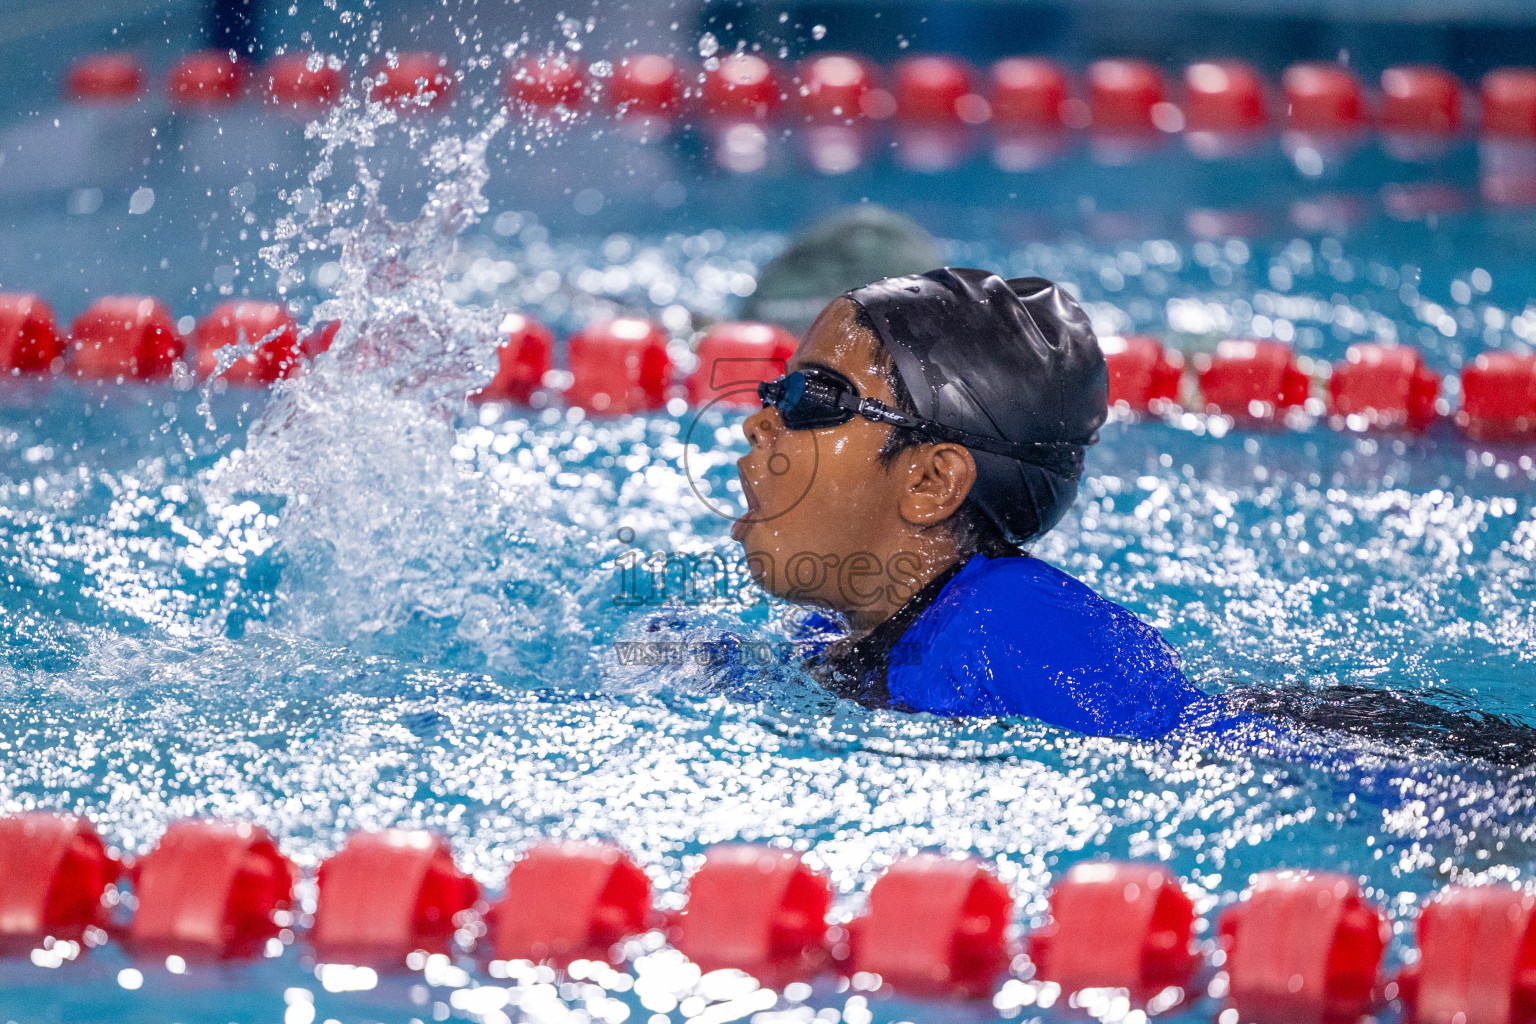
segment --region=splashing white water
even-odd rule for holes
[[[553,642],[579,629],[578,596],[555,553],[585,540],[581,529],[548,518],[549,496],[529,493],[543,484],[536,477],[520,481],[514,496],[455,459],[456,425],[469,394],[489,379],[504,310],[458,305],[443,290],[458,236],[485,213],[486,148],[506,123],[500,112],[470,138],[439,137],[421,160],[432,186],[416,217],[393,221],[380,198],[380,181],[366,159],[392,113],[374,104],[341,108],[309,129],[324,145],[308,187],[289,198],[296,210],[276,227],[278,242],[262,253],[273,267],[294,279],[300,255],[329,249],[341,269],[330,299],[317,306],[310,327],[339,323],[332,345],[298,378],[280,385],[241,449],[206,474],[205,493],[219,503],[250,494],[276,497],[282,506],[276,538],[285,562],[274,613],[264,628],[345,643],[361,643],[374,634],[394,635],[388,650],[447,660],[456,649],[473,665],[497,671],[529,671],[530,650],[552,660],[586,646]],[[340,152],[355,149],[356,182],[322,200]]]

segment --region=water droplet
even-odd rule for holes
[[[812,27],[811,33],[814,40],[823,40],[827,33],[826,25],[818,24]]]
[[[719,49],[719,43],[716,37],[712,33],[706,32],[700,37],[698,45],[698,51],[701,57],[709,58],[715,55]]]

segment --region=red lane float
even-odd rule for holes
[[[1263,81],[1256,69],[1246,63],[1230,60],[1193,63],[1184,72],[1186,127],[1191,131],[1212,132],[1254,131],[1264,127],[1268,121]]]
[[[300,343],[299,351],[306,358],[312,360],[322,353],[329,350],[341,326],[340,321],[328,321],[304,336]]]
[[[1381,111],[1381,124],[1387,131],[1444,135],[1456,133],[1461,128],[1462,98],[1461,83],[1454,74],[1442,69],[1423,65],[1389,67],[1381,75],[1382,106]]]
[[[510,66],[505,86],[508,98],[528,109],[541,111],[559,108],[574,111],[581,103],[587,87],[586,72],[582,67],[562,56],[529,57]]]
[[[89,822],[74,815],[34,812],[0,818],[0,955],[19,955],[37,947],[46,937],[78,941],[87,928],[105,925],[107,918],[102,899],[108,887],[116,882],[122,872]]]
[[[990,83],[989,100],[993,122],[1008,128],[1054,131],[1062,127],[1062,109],[1068,98],[1068,78],[1063,68],[1045,58],[1004,58],[994,63],[989,71]]]
[[[1196,909],[1176,877],[1157,864],[1100,862],[1075,865],[1050,893],[1050,922],[1029,936],[1028,952],[1040,978],[1058,983],[1067,992],[1090,988],[1123,988],[1142,998],[1172,986],[1185,987],[1199,964],[1197,955],[1190,949]]]
[[[1419,960],[1399,974],[1398,984],[1411,1024],[1523,1024],[1536,1017],[1536,930],[1532,926],[1536,898],[1507,887],[1447,888],[1424,905],[1417,926]]]
[[[169,97],[176,105],[188,107],[214,107],[231,105],[239,101],[245,87],[246,71],[244,63],[231,57],[229,51],[208,49],[191,53],[179,59],[172,70],[168,83]]]
[[[410,952],[447,953],[456,927],[454,917],[471,907],[479,898],[478,884],[457,869],[446,839],[426,831],[396,829],[352,834],[342,849],[319,868],[317,904],[309,939],[318,956],[326,962],[366,963],[397,967]]]
[[[1503,351],[1483,352],[1461,370],[1462,408],[1456,419],[1473,437],[1495,439],[1526,435],[1536,430],[1536,356]]]
[[[644,930],[651,915],[649,878],[624,852],[613,845],[559,841],[535,846],[513,865],[507,879],[504,898],[490,911],[490,941],[496,959],[552,960],[564,963],[576,958],[605,959],[613,944]]]
[[[815,120],[846,120],[862,115],[865,98],[874,86],[875,74],[872,68],[858,56],[844,54],[827,54],[808,59],[801,64],[799,79],[800,109],[806,117]]]
[[[88,103],[118,103],[136,99],[144,90],[147,78],[143,65],[134,55],[125,53],[103,53],[83,57],[74,62],[66,75],[64,93],[70,100]]]
[[[568,403],[594,413],[616,415],[656,410],[665,405],[673,366],[666,347],[667,337],[663,328],[649,321],[633,317],[622,317],[614,320],[591,324],[570,339],[567,352],[569,368],[574,380],[564,394]]]
[[[818,172],[831,175],[847,173],[858,168],[867,158],[871,140],[870,135],[856,126],[839,124],[808,126],[801,138],[804,155],[812,167]]]
[[[330,106],[340,99],[347,86],[347,76],[340,62],[323,54],[313,53],[292,53],[275,57],[264,64],[258,77],[263,81],[268,101],[274,105],[304,111]]]
[[[1182,353],[1167,351],[1158,339],[1148,336],[1107,336],[1100,339],[1109,374],[1109,402],[1112,406],[1122,404],[1131,411],[1141,413],[1157,411],[1165,404],[1176,404],[1183,371]]]
[[[1319,133],[1352,132],[1363,126],[1365,119],[1364,91],[1355,75],[1341,65],[1320,63],[1300,63],[1287,68],[1282,77],[1282,87],[1286,103],[1288,127],[1295,131]]]
[[[1155,107],[1165,101],[1165,88],[1161,72],[1154,66],[1144,61],[1132,59],[1103,59],[1091,63],[1087,73],[1091,125],[1095,131],[1120,132],[1142,132],[1154,128]]]
[[[393,65],[387,64],[373,74],[372,99],[392,107],[415,111],[439,111],[450,105],[457,91],[457,82],[445,55],[429,52],[407,52],[399,54]]]
[[[175,363],[183,354],[184,342],[169,311],[155,299],[139,296],[114,296],[100,298],[75,320],[71,327],[70,347],[73,358],[73,370],[78,376],[98,380],[131,379],[164,379],[171,375]]]
[[[1487,72],[1480,84],[1481,128],[1486,135],[1530,140],[1536,137],[1536,68],[1500,68]]]
[[[965,124],[957,122],[914,122],[901,125],[896,131],[894,156],[897,164],[905,169],[926,174],[949,172],[956,168],[969,156],[975,141]]]
[[[1304,404],[1308,396],[1311,379],[1297,367],[1292,349],[1282,342],[1271,340],[1227,340],[1219,343],[1214,353],[1196,355],[1195,360],[1201,394],[1207,411],[1248,419],[1267,419]]]
[[[779,980],[812,975],[825,966],[826,920],[832,897],[830,883],[792,851],[748,844],[732,844],[712,847],[688,884],[688,903],[674,923],[675,945],[705,971],[732,968]]]
[[[610,105],[623,114],[634,116],[665,116],[675,113],[679,105],[682,91],[681,77],[676,65],[670,58],[659,55],[635,55],[618,61],[607,91]]]
[[[59,333],[51,306],[33,293],[0,293],[0,373],[34,373],[58,369],[65,350],[65,344]]]
[[[1402,999],[1410,1024],[1529,1024],[1536,1001],[1536,896],[1503,887],[1449,888],[1424,905],[1418,924],[1419,958],[1383,989],[1378,975],[1389,931],[1385,917],[1346,875],[1279,871],[1258,875],[1247,898],[1222,914],[1216,926],[1228,1003],[1246,1024],[1345,1024],[1369,1012],[1377,995]],[[296,871],[264,831],[249,824],[193,820],[174,824],[132,871],[139,910],[123,935],[132,954],[217,960],[253,955],[280,930],[279,912],[288,907]],[[894,864],[869,892],[869,912],[851,924],[845,973],[868,972],[912,994],[985,994],[1008,959],[1006,929],[1013,906],[1006,888],[980,860],[923,854]],[[1028,941],[1037,977],[1070,990],[1127,989],[1135,999],[1188,984],[1198,959],[1191,948],[1195,910],[1176,877],[1157,864],[1098,862],[1076,865],[1052,888],[1048,920]],[[831,886],[791,851],[760,846],[713,847],[691,880],[688,907],[670,922],[677,948],[705,970],[740,968],[780,983],[827,967]],[[311,944],[327,962],[400,963],[412,950],[446,951],[456,915],[476,903],[479,887],[457,870],[444,840],[420,831],[357,834],[321,868]],[[606,956],[615,943],[646,928],[653,918],[647,876],[612,845],[555,842],[533,847],[510,871],[504,900],[489,914],[488,956],[555,961]],[[25,955],[49,937],[73,940],[109,923],[103,898],[121,871],[89,823],[67,814],[33,813],[0,818],[0,955]]]
[[[197,325],[195,336],[198,354],[198,376],[205,378],[213,374],[217,366],[218,350],[227,346],[241,344],[255,346],[254,351],[238,359],[223,371],[222,378],[233,385],[264,386],[292,375],[300,363],[298,327],[282,304],[242,300],[221,304]]]
[[[972,125],[986,120],[989,113],[985,99],[973,93],[971,69],[960,59],[941,55],[917,55],[902,58],[894,65],[892,90],[895,101],[896,116],[903,121],[933,123],[959,120]]]
[[[1383,913],[1364,900],[1354,879],[1338,874],[1277,871],[1260,874],[1246,900],[1227,909],[1218,922],[1218,937],[1225,951],[1229,1001],[1246,1024],[1327,1024],[1356,1020],[1370,1010],[1389,930]]]
[[[702,405],[716,400],[728,405],[750,408],[760,407],[756,387],[758,383],[783,375],[798,343],[794,335],[777,326],[748,322],[732,322],[715,325],[707,332],[696,349],[698,365],[686,380],[687,399],[691,404]]]
[[[894,863],[869,890],[869,912],[850,926],[853,970],[877,974],[896,987],[917,994],[985,994],[1008,961],[1006,931],[1012,911],[1012,900],[1006,886],[978,859],[919,854]]]
[[[778,108],[781,98],[780,88],[771,65],[763,57],[750,53],[734,53],[719,59],[718,66],[705,74],[702,89],[705,112],[714,116],[730,118],[764,119]]]
[[[297,872],[265,831],[248,823],[199,820],[172,823],[155,848],[133,866],[133,883],[138,905],[127,937],[134,952],[157,955],[174,954],[202,959],[229,959],[256,955],[280,929],[273,916],[288,907]]]
[[[1359,417],[1361,425],[1367,428],[1423,430],[1437,418],[1436,402],[1439,394],[1440,377],[1426,366],[1419,351],[1409,346],[1390,346],[1367,343],[1350,346],[1344,360],[1335,364],[1328,382],[1331,412],[1346,419],[1346,425],[1355,426],[1351,418]]]
[[[1478,158],[1478,187],[1481,198],[1491,206],[1512,209],[1536,208],[1536,133],[1527,138],[1509,137],[1487,132],[1480,143]]]
[[[499,327],[506,338],[497,350],[498,368],[494,377],[483,389],[471,397],[476,401],[514,402],[527,405],[553,365],[554,336],[542,323],[520,314],[508,314]]]

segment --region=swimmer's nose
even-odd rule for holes
[[[770,444],[778,433],[783,429],[780,415],[776,409],[770,406],[762,409],[748,417],[743,424],[743,429],[750,446],[754,448],[764,447]]]

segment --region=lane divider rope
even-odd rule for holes
[[[1170,83],[1161,68],[1136,58],[1106,58],[1090,63],[1079,77],[1055,61],[1039,57],[1008,57],[980,70],[959,57],[940,54],[907,55],[886,69],[855,53],[818,53],[792,64],[745,51],[709,58],[698,68],[661,54],[629,54],[590,66],[565,53],[514,58],[500,74],[507,102],[530,112],[570,115],[594,109],[647,119],[692,116],[732,120],[800,119],[811,124],[851,124],[893,120],[902,124],[989,126],[1001,132],[1052,132],[1075,129],[1122,135],[1169,133],[1201,135],[1196,150],[1215,156],[1222,148],[1221,138],[1275,129],[1336,139],[1373,128],[1401,140],[1454,137],[1474,126],[1485,137],[1536,140],[1536,67],[1501,67],[1485,73],[1474,92],[1449,70],[1420,63],[1388,67],[1372,89],[1345,65],[1303,62],[1286,68],[1276,88],[1248,63],[1223,58],[1192,63]],[[337,101],[348,88],[349,68],[337,57],[320,53],[290,52],[261,63],[207,49],[180,56],[168,75],[164,90],[174,107],[205,110],[232,106],[251,93],[267,104],[310,113]],[[371,63],[364,72],[374,98],[407,111],[443,111],[455,101],[461,76],[444,53],[413,51]],[[132,53],[118,51],[82,56],[67,72],[63,91],[78,104],[106,104],[136,101],[147,91],[149,72]]]
[[[1253,427],[1325,418],[1331,426],[1352,431],[1422,432],[1447,419],[1480,442],[1517,439],[1536,433],[1536,355],[1499,350],[1484,352],[1459,369],[1460,407],[1454,410],[1442,391],[1442,381],[1412,345],[1357,343],[1333,366],[1298,356],[1288,344],[1272,339],[1229,339],[1188,358],[1148,335],[1100,339],[1108,367],[1108,402],[1123,413],[1158,416],[1186,411],[1227,416],[1236,424]],[[600,416],[654,412],[681,402],[698,408],[718,403],[742,410],[757,407],[756,383],[783,373],[797,342],[792,334],[770,325],[727,321],[710,327],[686,356],[676,350],[663,326],[631,316],[593,322],[566,341],[564,370],[555,369],[556,338],[548,328],[521,313],[504,318],[494,378],[471,398],[544,408],[556,400]],[[180,366],[205,379],[218,369],[220,349],[239,344],[245,349],[220,375],[230,386],[265,386],[300,372],[331,344],[340,326],[332,322],[305,334],[280,303],[244,300],[221,304],[194,326],[192,352],[165,305],[149,297],[100,297],[63,332],[46,301],[31,293],[0,293],[0,372],[16,376],[71,376],[94,381],[168,381]],[[680,374],[680,359],[696,365]]]
[[[319,961],[401,970],[412,953],[451,954],[477,934],[473,955],[494,974],[493,961],[535,960],[563,968],[578,959],[618,961],[620,942],[656,929],[705,971],[738,968],[775,987],[825,974],[860,975],[912,997],[950,999],[991,997],[1011,967],[1015,982],[1055,983],[1061,991],[1124,989],[1137,1004],[1170,1007],[1183,1000],[1212,996],[1255,1024],[1292,1024],[1296,1020],[1356,1021],[1397,1001],[1417,1021],[1518,1024],[1533,1004],[1536,896],[1506,886],[1447,887],[1424,904],[1417,922],[1417,958],[1390,976],[1382,967],[1391,932],[1384,912],[1365,898],[1355,877],[1330,872],[1266,871],[1215,917],[1214,938],[1204,939],[1194,901],[1176,876],[1156,863],[1091,861],[1074,864],[1052,886],[1044,923],[1018,943],[1013,930],[1014,898],[987,863],[975,857],[920,853],[898,859],[871,885],[863,914],[839,925],[830,922],[834,896],[830,881],[791,850],[747,843],[712,846],[687,882],[687,901],[679,912],[657,910],[647,875],[613,844],[566,841],[536,843],[511,866],[501,899],[489,905],[475,880],[457,868],[445,837],[419,830],[357,831],[317,870],[314,914],[301,923],[292,893],[300,872],[264,830],[248,823],[195,819],[173,823],[150,852],[124,865],[114,858],[86,818],[33,811],[0,818],[0,955],[23,956],[43,943],[119,941],[130,955],[220,963],[257,957],[270,941],[303,941]],[[125,924],[120,885],[127,878],[137,907]]]

